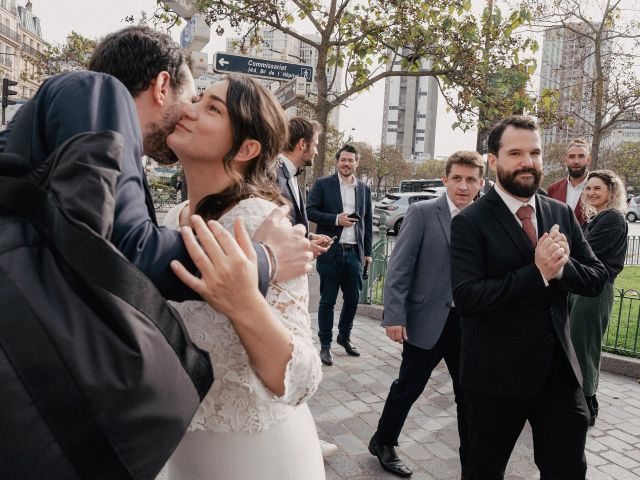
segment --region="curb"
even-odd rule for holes
[[[601,359],[601,370],[611,373],[637,379],[640,379],[640,359],[602,352]],[[378,321],[382,320],[383,306],[368,304],[359,304],[357,314]]]

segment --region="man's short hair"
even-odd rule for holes
[[[289,131],[289,135],[288,142],[285,148],[289,152],[293,151],[300,140],[304,139],[306,143],[311,143],[314,135],[322,131],[321,125],[317,121],[301,117],[293,117],[288,121]]]
[[[523,129],[537,131],[538,127],[535,121],[532,117],[521,115],[513,115],[505,118],[495,125],[494,125],[489,134],[487,144],[489,153],[497,156],[501,145],[501,138],[505,129],[509,126],[519,129]]]
[[[335,156],[335,160],[338,161],[342,152],[354,153],[357,162],[360,158],[360,154],[356,148],[356,147],[350,144],[345,144],[336,152]]]
[[[482,156],[478,152],[472,151],[458,151],[450,155],[446,161],[445,174],[448,178],[453,165],[458,165],[467,166],[475,168],[479,168],[479,176],[482,177],[484,172],[484,162]]]
[[[190,56],[168,35],[145,26],[131,26],[107,35],[97,46],[89,62],[89,70],[110,74],[122,82],[134,98],[147,89],[160,72],[165,71],[169,73],[171,89],[175,89],[184,83],[184,75],[180,68],[183,64],[190,68]]]
[[[578,138],[573,140],[572,140],[568,147],[567,146],[567,151],[572,148],[575,147],[581,147],[586,149],[587,155],[591,154],[590,153],[590,149],[589,145],[586,140],[586,139],[582,138]]]

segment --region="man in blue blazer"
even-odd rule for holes
[[[339,320],[337,342],[344,347],[348,355],[359,356],[358,350],[351,342],[350,336],[362,285],[363,268],[371,263],[372,235],[372,213],[370,188],[354,176],[359,162],[359,153],[353,145],[345,144],[336,154],[337,173],[317,180],[309,192],[307,210],[309,220],[317,224],[317,233],[336,238],[334,243],[328,251],[317,259],[317,270],[320,276],[320,299],[318,315],[319,337],[321,346],[320,359],[326,365],[332,365],[333,359],[331,349],[334,309],[339,289],[342,289],[344,301]]]
[[[384,469],[403,478],[413,473],[398,457],[394,448],[411,407],[423,391],[434,368],[444,359],[452,378],[458,417],[458,427],[460,439],[460,458],[463,476],[469,447],[464,399],[458,376],[461,335],[461,322],[453,304],[450,276],[450,234],[452,218],[469,205],[483,186],[483,159],[477,152],[458,151],[447,159],[443,181],[447,191],[439,198],[412,204],[409,208],[390,260],[384,291],[384,315],[382,324],[389,339],[404,344],[398,380],[392,384],[376,431],[369,444],[370,452],[377,456]]]

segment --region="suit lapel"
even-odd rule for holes
[[[529,240],[514,216],[500,197],[495,191],[494,187],[484,197],[493,204],[492,213],[503,227],[517,248],[525,259],[530,259],[534,251],[532,244]]]
[[[340,186],[340,182],[338,177],[338,173],[336,173],[333,178],[332,181],[334,184],[334,186],[337,196],[338,211],[340,213],[344,212],[344,207],[343,205],[341,191]]]
[[[448,203],[446,197],[446,192],[436,201],[437,215],[447,241],[450,245],[450,239],[451,223],[452,219]]]

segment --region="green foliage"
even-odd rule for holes
[[[640,143],[632,142],[622,144],[612,152],[602,152],[601,163],[601,167],[612,170],[618,174],[626,185],[636,187],[640,186]]]
[[[262,41],[260,34],[266,29],[280,30],[317,50],[315,77],[317,89],[305,102],[313,108],[315,117],[326,130],[329,112],[376,82],[390,76],[437,76],[450,108],[458,115],[457,126],[465,129],[480,123],[482,127],[488,125],[492,118],[516,111],[533,110],[534,102],[526,93],[524,88],[535,65],[531,53],[538,47],[533,41],[515,33],[531,19],[528,9],[520,8],[503,15],[498,7],[479,16],[471,12],[471,0],[368,0],[364,2],[350,2],[346,0],[298,0],[294,2],[257,0],[198,0],[199,7],[219,35],[226,32],[221,23],[228,21],[236,32],[243,37],[241,48],[256,45]],[[325,157],[330,153],[321,137],[314,175],[324,172]],[[332,67],[342,67],[344,78],[341,92],[334,93],[330,87],[333,76]],[[309,38],[296,32],[300,19],[304,19],[306,29],[311,25],[319,38]],[[155,18],[166,23],[176,20],[165,8]],[[393,64],[399,65],[402,70],[390,70]]]
[[[418,165],[415,170],[415,173],[412,178],[421,179],[442,178],[445,174],[446,161],[431,159],[433,160],[428,160]]]

